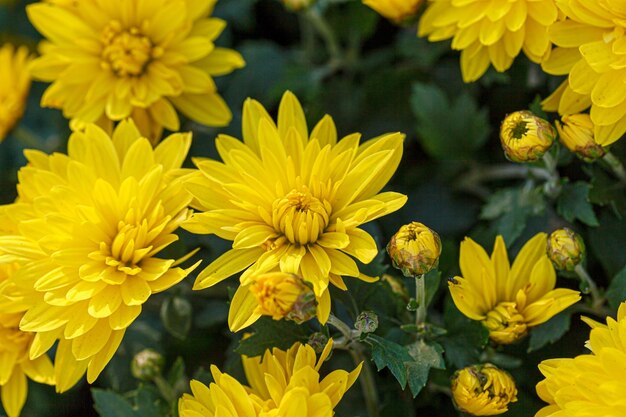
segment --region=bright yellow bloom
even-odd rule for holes
[[[112,139],[95,125],[89,125],[84,133],[75,133],[69,138],[68,155],[56,153],[49,155],[33,150],[25,151],[29,164],[19,171],[18,201],[3,208],[19,232],[0,237],[0,253],[4,253],[2,262],[16,262],[22,265],[14,274],[12,282],[19,289],[34,292],[20,326],[21,330],[37,333],[30,351],[31,358],[41,357],[59,339],[55,360],[55,376],[59,393],[69,389],[87,371],[87,381],[93,382],[114,354],[127,328],[141,312],[143,303],[153,294],[166,290],[184,278],[194,267],[185,270],[173,267],[174,260],[156,258],[159,252],[177,239],[174,232],[191,213],[187,207],[192,198],[184,190],[180,176],[186,171],[180,169],[191,143],[191,134],[173,134],[153,150],[149,141],[141,137],[133,122],[125,121],[118,125]]]
[[[184,394],[179,401],[179,416],[184,417],[212,417],[216,416],[233,417],[333,417],[333,411],[345,393],[353,384],[360,373],[361,365],[351,372],[335,370],[322,379],[319,372],[321,366],[330,353],[332,346],[331,339],[317,361],[313,347],[306,345],[296,344],[286,351],[275,348],[271,351],[267,351],[263,357],[243,358],[244,370],[250,386],[245,386],[230,376],[222,373],[213,365],[211,369],[215,383],[207,387],[198,381],[191,381],[192,395]]]
[[[362,0],[363,4],[367,5],[381,15],[396,22],[401,22],[406,19],[416,15],[419,8],[424,1],[425,0]]]
[[[35,334],[19,331],[18,324],[23,314],[8,312],[10,309],[3,308],[0,314],[0,381],[2,405],[8,417],[18,417],[27,397],[27,377],[37,382],[48,384],[54,384],[54,371],[52,363],[46,354],[33,360],[29,359],[29,351]],[[0,265],[0,293],[17,268],[15,264]],[[11,302],[0,294],[0,299],[4,303]]]
[[[255,275],[278,270],[300,276],[312,286],[318,302],[318,318],[324,324],[330,312],[329,282],[342,289],[346,289],[342,276],[356,277],[370,282],[377,279],[361,274],[353,257],[368,264],[378,253],[375,241],[360,225],[397,210],[406,203],[406,196],[393,192],[378,193],[395,172],[401,158],[404,134],[396,133],[383,135],[359,146],[360,134],[352,134],[339,140],[332,117],[326,116],[309,132],[301,105],[292,93],[286,92],[281,102],[276,125],[259,102],[249,99],[245,102],[243,114],[243,142],[223,134],[216,139],[217,149],[224,163],[207,159],[195,159],[200,172],[187,180],[187,187],[195,198],[194,203],[199,210],[182,226],[193,233],[212,234],[233,242],[232,248],[213,262],[199,274],[194,286],[196,290],[210,287],[243,270],[240,281],[241,285],[235,294],[230,307],[229,324],[233,331],[246,327],[259,318],[255,311],[259,303],[248,289]]]
[[[454,401],[459,410],[477,416],[488,416],[501,414],[507,412],[509,403],[517,402],[517,390],[515,382],[507,372],[491,364],[469,366],[455,372],[452,381],[451,389]]]
[[[413,222],[404,225],[393,235],[386,248],[392,260],[393,266],[401,270],[406,277],[413,277],[425,274],[438,265],[439,257],[441,253],[441,242],[438,234],[423,224],[418,222]]]
[[[0,49],[0,143],[5,138],[7,134],[17,122],[22,117],[31,83],[28,67],[31,60],[28,50],[25,46],[17,48],[10,44],[5,44]]]
[[[219,95],[212,77],[228,73],[245,65],[242,57],[235,51],[214,46],[214,42],[226,25],[224,20],[209,17],[217,0],[198,1],[192,0],[150,0],[83,0],[76,2],[63,1],[59,4],[39,3],[27,7],[28,16],[33,24],[48,40],[41,45],[42,56],[34,61],[33,74],[37,79],[53,82],[42,97],[42,106],[63,109],[64,116],[89,123],[101,120],[103,116],[116,122],[132,116],[144,134],[160,132],[161,126],[173,131],[180,129],[177,110],[196,122],[212,126],[223,126],[230,122],[231,114],[226,104]]]
[[[288,318],[300,323],[308,320],[315,316],[316,312],[316,303],[315,296],[311,288],[298,276],[294,274],[281,272],[272,272],[261,274],[252,278],[253,282],[249,288],[257,300],[258,305],[255,314],[271,316],[275,320],[279,320],[283,318]]]
[[[551,359],[542,362],[538,368],[546,378],[538,383],[536,389],[540,398],[549,404],[540,410],[534,417],[620,417],[626,415],[626,380],[624,376],[626,372],[626,301],[620,305],[617,315],[617,320],[607,316],[606,325],[584,318],[582,319],[591,326],[590,339],[586,345],[592,353],[580,355],[575,358]]]
[[[610,0],[583,1],[579,0],[556,0],[557,5],[568,19],[555,23],[549,30],[551,40],[557,47],[546,61],[542,63],[542,68],[549,74],[562,75],[569,74],[568,79],[549,97],[543,103],[546,110],[557,111],[562,115],[576,114],[591,106],[590,116],[595,126],[595,141],[602,146],[606,146],[618,140],[626,131],[626,49],[622,46],[626,40],[626,10],[620,1]]]
[[[420,20],[419,36],[428,36],[429,41],[439,41],[452,38],[452,49],[461,51],[461,69],[464,82],[471,82],[481,78],[491,63],[499,73],[507,70],[512,64],[514,59],[522,50],[531,61],[539,63],[550,53],[550,43],[547,30],[550,25],[557,20],[558,11],[554,0],[514,0],[502,1],[480,0],[433,0]]]
[[[603,147],[596,142],[595,137],[595,128],[590,116],[585,113],[577,113],[579,114],[566,115],[562,117],[562,124],[557,120],[555,123],[559,136],[560,142],[572,152],[573,152],[579,157],[587,162],[591,162],[604,156],[606,152]]]
[[[500,128],[500,139],[503,150],[508,159],[515,162],[532,162],[539,159],[549,150],[553,143],[556,136],[556,131],[549,122],[536,116],[531,111],[518,111],[507,115],[503,121]]]
[[[570,289],[554,288],[556,283],[556,274],[552,265],[546,254],[547,238],[545,233],[539,233],[526,243],[511,266],[508,257],[504,241],[501,236],[497,236],[491,258],[487,254],[483,248],[468,237],[461,243],[460,256],[460,267],[463,277],[456,277],[449,281],[449,288],[453,299],[458,309],[470,319],[482,321],[483,325],[490,330],[490,338],[498,343],[505,344],[513,343],[526,335],[529,328],[543,323],[581,298],[579,292]]]

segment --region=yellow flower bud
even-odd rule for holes
[[[419,8],[424,0],[363,0],[363,4],[367,5],[381,15],[393,21],[398,23],[416,15]]]
[[[524,316],[517,310],[515,302],[500,302],[497,306],[487,313],[486,319],[482,321],[483,325],[489,330],[489,335],[490,339],[499,344],[511,344],[526,336],[528,330]]]
[[[481,365],[473,365],[456,371],[452,378],[451,389],[455,405],[460,411],[477,416],[487,416],[505,413],[508,409],[508,404],[517,401],[517,390],[514,380],[507,372],[489,363]]]
[[[580,114],[567,115],[562,117],[562,124],[556,120],[556,128],[558,132],[561,143],[583,160],[587,162],[591,162],[606,155],[603,147],[595,142],[594,129],[594,125],[589,114],[582,113]]]
[[[401,270],[404,275],[408,277],[413,277],[425,274],[438,265],[439,257],[441,253],[441,242],[438,234],[421,223],[417,222],[402,226],[398,231],[391,239],[386,248],[391,258],[394,267]]]
[[[286,8],[292,11],[298,11],[303,10],[309,7],[313,4],[315,0],[282,0],[282,2]]]
[[[500,132],[500,138],[503,149],[507,158],[512,161],[517,162],[531,162],[540,159],[544,154],[552,145],[556,135],[554,127],[547,121],[536,116],[531,111],[519,111],[507,115],[501,125]]]
[[[555,268],[561,270],[573,271],[578,264],[584,259],[585,253],[585,247],[584,242],[581,236],[568,228],[563,228],[553,231],[550,235],[547,244],[547,253]]]
[[[264,315],[271,316],[275,321],[284,318],[300,323],[308,320],[315,316],[317,303],[311,287],[297,275],[283,272],[272,272],[259,275],[253,278],[254,283],[250,285],[250,290],[256,298],[258,302],[257,313]]]

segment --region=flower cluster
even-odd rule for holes
[[[561,288],[555,289],[556,273],[546,254],[547,246],[547,237],[545,233],[539,233],[529,240],[520,251],[512,266],[509,262],[505,244],[501,236],[497,236],[491,258],[483,248],[468,237],[461,243],[460,256],[460,266],[462,277],[455,277],[449,281],[449,287],[453,300],[460,311],[471,319],[481,321],[490,333],[490,337],[495,343],[506,344],[514,343],[526,335],[529,328],[543,323],[581,298],[578,291]]]
[[[243,365],[249,386],[245,386],[229,375],[221,372],[214,365],[210,368],[215,382],[208,387],[196,380],[190,383],[193,395],[184,394],[179,402],[178,410],[181,417],[194,417],[199,415],[210,417],[225,415],[253,417],[287,416],[318,417],[331,417],[335,408],[347,390],[352,386],[359,374],[362,364],[352,371],[336,370],[321,379],[320,368],[331,352],[333,343],[330,339],[317,361],[313,347],[306,345],[296,344],[286,351],[275,348],[271,352],[267,351],[262,357],[243,357]]]

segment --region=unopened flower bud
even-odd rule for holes
[[[259,275],[253,278],[253,283],[250,287],[250,290],[257,299],[258,302],[257,313],[270,316],[275,320],[279,320],[285,318],[300,323],[308,320],[315,316],[317,303],[311,286],[297,275],[289,273],[279,272],[272,272]]]
[[[361,333],[371,333],[375,331],[378,327],[379,322],[378,317],[376,313],[372,311],[362,311],[357,317],[354,325],[355,329]]]
[[[303,10],[309,7],[313,4],[315,0],[282,0],[282,2],[287,9],[297,12],[298,11]]]
[[[417,15],[418,10],[424,0],[362,0],[364,4],[368,6],[384,17],[398,23]]]
[[[162,373],[164,362],[164,357],[159,353],[151,349],[144,349],[135,355],[131,363],[131,373],[136,378],[143,381],[151,381]]]
[[[595,142],[594,129],[594,125],[589,115],[584,113],[568,115],[562,117],[562,123],[556,121],[556,126],[559,136],[560,142],[579,157],[588,163],[604,156],[606,152],[602,146]]]
[[[474,365],[456,371],[452,378],[451,389],[455,405],[460,411],[477,416],[487,416],[505,413],[508,409],[508,404],[517,401],[517,389],[514,381],[508,372],[502,370],[489,363],[480,365]]]
[[[547,244],[547,254],[556,269],[561,270],[573,271],[578,264],[584,259],[585,253],[585,247],[584,242],[581,236],[568,228],[563,228],[553,231],[550,235]]]
[[[320,332],[316,332],[311,334],[307,342],[307,344],[311,346],[314,350],[318,354],[322,352],[327,344],[329,340],[327,336]]]
[[[408,277],[413,277],[425,274],[438,265],[439,257],[441,253],[441,242],[438,234],[421,223],[413,222],[401,227],[398,231],[391,239],[386,248],[391,258],[394,267],[401,270],[404,275]]]
[[[536,116],[531,111],[519,111],[507,115],[501,125],[500,132],[500,138],[503,149],[507,158],[512,161],[517,162],[532,162],[541,158],[552,145],[556,136],[556,132],[553,126],[547,121]]]

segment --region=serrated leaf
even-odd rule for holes
[[[443,359],[443,350],[442,346],[435,342],[426,342],[421,340],[409,346],[408,351],[414,361],[407,364],[408,378],[408,383],[414,398],[428,382],[428,376],[431,368],[445,369],[445,363]]]
[[[417,130],[422,146],[432,157],[444,159],[465,158],[470,153],[481,147],[487,139],[490,131],[487,110],[479,109],[474,99],[468,93],[461,93],[455,100],[450,100],[440,88],[431,84],[415,83],[412,90],[411,107],[417,119]]]
[[[306,326],[298,325],[293,322],[284,320],[277,321],[270,318],[263,317],[256,322],[252,327],[253,333],[251,336],[240,341],[239,346],[234,350],[239,354],[252,357],[261,355],[268,349],[275,347],[285,350],[292,346],[296,342],[305,342],[308,338],[310,332]]]
[[[626,267],[624,267],[618,274],[613,277],[607,290],[605,295],[612,309],[617,309],[622,302],[626,301]]]
[[[91,389],[92,395],[94,402],[94,406],[100,417],[139,417],[128,400],[116,393],[111,391],[94,388]]]
[[[385,368],[389,369],[399,383],[402,389],[406,387],[408,376],[406,364],[414,361],[406,348],[394,342],[372,334],[369,334],[366,340],[372,347],[372,359],[376,365],[378,372]]]
[[[557,202],[557,211],[563,218],[569,222],[573,222],[577,219],[590,226],[598,226],[599,224],[589,199],[590,184],[582,182],[577,182],[570,184],[564,184],[560,195]]]
[[[174,336],[180,339],[185,339],[191,327],[192,317],[192,308],[191,304],[187,299],[177,296],[172,296],[174,297],[167,298],[161,307],[160,314],[164,325],[167,331]]]
[[[573,311],[567,310],[556,315],[546,322],[536,327],[531,330],[529,344],[527,352],[535,351],[547,345],[558,341],[569,329]]]

